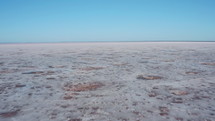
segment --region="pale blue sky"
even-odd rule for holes
[[[180,40],[184,41],[188,40],[199,41],[215,41],[215,0],[0,0],[0,43],[9,42],[51,42],[74,41],[131,41],[166,40]]]

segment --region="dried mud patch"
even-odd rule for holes
[[[146,80],[154,80],[163,79],[163,77],[154,75],[139,75],[135,78],[137,79]]]
[[[163,62],[175,62],[175,60],[163,60]]]
[[[20,111],[20,109],[17,109],[17,110],[6,112],[4,112],[0,113],[0,116],[6,118],[8,118],[16,116]]]
[[[27,85],[23,84],[16,84],[15,87],[18,88],[25,87]]]
[[[64,85],[64,90],[67,91],[81,92],[82,91],[90,91],[95,90],[102,87],[103,85],[104,87],[104,84],[100,82],[91,82],[87,83],[83,83],[73,84],[75,85],[68,83]]]
[[[151,97],[156,97],[158,94],[156,92],[152,91],[148,93],[148,96]]]
[[[86,71],[99,70],[104,69],[104,67],[86,67],[84,68],[80,68],[80,70]]]
[[[66,83],[63,88],[63,90],[67,91],[66,92],[63,97],[64,100],[77,99],[79,98],[77,96],[81,94],[77,92],[92,91],[102,87],[103,85],[104,87],[104,84],[99,82],[90,82],[88,83],[77,83],[79,84]],[[101,97],[104,95],[91,95],[90,97]],[[90,98],[88,97],[90,96],[85,96],[85,98]]]
[[[118,66],[125,66],[129,64],[127,63],[116,63],[111,65]]]
[[[75,99],[77,98],[75,96],[79,95],[79,93],[65,93],[65,95],[63,97],[64,100]]]
[[[16,69],[3,69],[5,70],[0,70],[0,74],[5,74],[18,72],[20,70]]]
[[[180,90],[171,90],[170,93],[171,93],[178,96],[186,95],[190,94],[186,91]]]
[[[170,110],[166,107],[159,107],[160,115],[163,116],[168,115],[169,111]]]
[[[203,65],[206,65],[215,66],[215,62],[208,62],[204,63],[200,63]]]
[[[173,103],[183,103],[185,101],[189,100],[193,94],[193,91],[195,91],[191,88],[177,88],[170,86],[157,86],[159,87],[154,87],[149,91],[148,92],[148,96],[151,98],[155,98],[156,96],[156,99],[163,100]]]

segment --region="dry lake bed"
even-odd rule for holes
[[[128,42],[120,43],[70,43],[36,44],[0,44],[0,121],[215,121],[215,43],[211,42]]]

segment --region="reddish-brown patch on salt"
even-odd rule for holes
[[[2,70],[1,72],[0,70],[0,74],[2,74],[13,73],[17,71],[15,70]]]
[[[162,116],[168,115],[169,111],[170,110],[166,107],[159,107],[161,117]]]
[[[42,74],[43,75],[51,75],[55,73],[54,71],[48,71]]]
[[[21,84],[16,84],[15,87],[18,88],[25,87],[27,85]]]
[[[164,60],[164,62],[175,62],[175,60]]]
[[[87,71],[96,70],[100,70],[105,68],[103,67],[87,67],[85,68],[81,68],[81,70]]]
[[[151,92],[147,95],[150,97],[156,97],[158,95],[154,92]]]
[[[73,96],[67,95],[66,94],[63,98],[65,99],[63,100],[68,100],[73,98]]]
[[[175,117],[176,120],[179,121],[183,121],[183,118],[179,117]]]
[[[205,63],[200,63],[203,65],[208,65],[215,66],[215,62],[209,62]]]
[[[162,79],[164,77],[159,76],[149,75],[143,76],[145,75],[139,75],[138,74],[137,79],[148,80],[153,80]]]
[[[17,115],[20,110],[20,109],[17,110],[8,112],[0,113],[0,116],[6,118],[12,117]]]
[[[172,94],[180,96],[190,94],[186,91],[176,90],[172,90],[171,92]]]
[[[105,85],[99,82],[91,82],[89,83],[81,83],[73,85],[74,84],[67,84],[64,86],[64,90],[69,91],[73,91],[77,92],[86,91],[96,90],[96,89],[101,87]]]
[[[78,93],[65,93],[64,97],[62,97],[66,100],[73,99],[75,99],[75,96],[80,94]]]

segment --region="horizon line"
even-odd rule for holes
[[[104,43],[119,42],[215,42],[215,40],[205,40],[207,41],[201,40],[142,40],[138,41],[139,40],[135,41],[64,41],[48,42],[0,42],[0,44],[44,44],[48,43],[46,44],[51,43]]]

